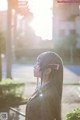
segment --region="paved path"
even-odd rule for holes
[[[33,76],[33,66],[31,65],[13,65],[12,70],[12,74],[13,78],[23,80],[25,82],[34,82],[35,84],[36,81],[34,77]],[[65,83],[70,82],[70,83],[74,82],[78,82],[80,79],[80,66],[64,66],[64,78],[63,82]],[[3,77],[6,77],[6,71],[5,73],[6,69],[6,65],[3,65]]]
[[[66,68],[70,71],[71,71],[78,76],[80,76],[80,66],[78,65],[74,66],[73,64],[72,66],[66,65],[65,68]]]

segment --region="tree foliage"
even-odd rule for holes
[[[75,109],[66,115],[66,120],[80,120],[80,108],[77,108]]]
[[[69,49],[73,47],[74,49],[76,45],[76,35],[74,34],[70,34],[72,35],[60,37],[59,41],[58,39],[57,42],[55,44],[55,48],[59,49],[63,49],[61,48],[65,49]]]

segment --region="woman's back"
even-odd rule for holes
[[[60,107],[60,103],[57,99],[57,97],[55,97],[55,92],[51,90],[54,90],[50,84],[48,82],[48,84],[40,88],[29,102],[27,106],[26,112],[27,116],[27,119],[25,120],[61,120],[61,117],[59,111]]]

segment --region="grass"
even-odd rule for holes
[[[63,83],[63,85],[74,85],[72,86],[76,85],[74,86],[80,86],[80,83]]]

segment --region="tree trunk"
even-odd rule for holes
[[[1,56],[1,50],[0,52],[0,82],[2,79],[2,67]]]
[[[12,78],[12,43],[11,30],[11,23],[12,13],[11,9],[12,11],[12,7],[11,2],[13,1],[9,0],[8,1],[8,7],[7,20],[7,35],[6,48],[6,61],[7,59],[6,64],[7,76],[5,77],[10,78]]]

